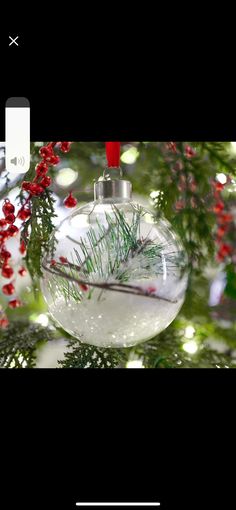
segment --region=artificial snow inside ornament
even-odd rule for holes
[[[42,288],[51,315],[66,331],[83,342],[102,347],[128,347],[152,338],[166,328],[176,316],[183,302],[187,283],[187,276],[185,271],[186,259],[182,245],[171,229],[170,225],[164,218],[154,219],[152,213],[131,200],[131,183],[125,180],[105,178],[95,183],[95,200],[78,209],[65,219],[54,232],[50,245],[54,247],[53,253],[44,257]]]

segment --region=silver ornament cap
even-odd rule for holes
[[[114,199],[118,199],[129,200],[132,198],[132,185],[130,181],[121,179],[106,179],[98,181],[94,184],[94,200]]]

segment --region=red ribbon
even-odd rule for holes
[[[106,151],[107,163],[108,167],[113,167],[118,168],[120,165],[120,142],[106,142]]]

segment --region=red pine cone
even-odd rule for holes
[[[27,272],[25,268],[23,267],[21,267],[18,272],[19,275],[23,277],[27,274]]]
[[[10,295],[14,294],[15,290],[14,284],[10,283],[8,284],[3,285],[2,290],[2,292],[6,295]]]
[[[39,152],[41,157],[45,160],[51,159],[50,158],[53,154],[53,150],[51,145],[47,145],[49,146],[44,146],[40,148]]]
[[[0,239],[1,243],[2,243],[9,238],[10,234],[8,232],[8,228],[7,230],[1,231],[0,232]]]
[[[6,219],[0,219],[0,228],[2,228],[6,226],[7,224],[7,223]]]
[[[9,322],[6,316],[0,319],[0,327],[2,328],[6,328],[9,324]]]
[[[22,302],[18,299],[14,299],[10,301],[9,300],[8,305],[9,307],[15,309],[13,308],[18,308],[18,307],[22,306]]]
[[[15,209],[14,205],[10,203],[11,202],[7,199],[6,199],[4,204],[2,208],[2,210],[5,216],[11,213],[14,213]]]
[[[1,258],[2,259],[6,262],[7,260],[11,258],[11,253],[8,251],[3,247],[0,254]]]
[[[64,203],[65,207],[70,208],[72,208],[76,206],[77,204],[77,200],[76,198],[72,196],[72,192],[70,192],[68,196],[64,201]]]
[[[18,212],[17,217],[18,218],[23,221],[27,220],[31,215],[31,212],[29,208],[22,207]]]
[[[45,188],[51,185],[51,178],[50,176],[46,176],[40,181],[40,185]]]
[[[14,225],[10,225],[7,230],[6,233],[8,233],[10,237],[12,237],[16,235],[17,235],[18,231],[19,233],[19,228]]]
[[[60,146],[60,150],[64,153],[70,152],[69,151],[71,146],[71,142],[61,142]]]
[[[21,185],[22,189],[29,192],[30,190],[31,182],[29,181],[23,181]]]
[[[36,175],[39,176],[43,176],[47,173],[48,169],[48,164],[44,161],[41,162],[36,165]]]
[[[14,222],[16,218],[14,214],[12,213],[8,214],[5,218],[6,222],[9,224],[15,223]]]
[[[3,265],[1,273],[3,277],[7,278],[11,278],[13,276],[14,272],[13,268],[7,264]]]
[[[29,190],[32,195],[37,195],[35,196],[39,195],[44,192],[44,188],[38,184],[36,183],[30,183]]]
[[[57,165],[60,161],[60,157],[54,154],[49,158],[49,160],[48,161],[50,165]]]
[[[24,241],[21,241],[20,245],[19,250],[22,255],[25,255],[26,251],[26,247]]]

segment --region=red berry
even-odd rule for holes
[[[30,190],[31,182],[29,181],[23,181],[21,185],[22,189],[29,192]]]
[[[18,308],[18,307],[22,306],[22,302],[18,299],[14,299],[10,301],[9,300],[8,305],[9,307],[15,309],[13,308]]]
[[[8,233],[10,237],[12,237],[16,235],[19,231],[19,228],[14,225],[10,225],[7,230],[6,232]]]
[[[2,228],[6,226],[7,224],[7,223],[6,219],[0,219],[0,228]]]
[[[219,250],[218,253],[218,257],[220,258],[224,258],[232,253],[233,249],[232,246],[229,245],[225,243],[221,245]]]
[[[9,225],[10,224],[14,223],[15,219],[16,219],[14,214],[12,213],[8,214],[5,218],[6,221]]]
[[[227,225],[225,226],[218,227],[217,231],[217,235],[219,238],[224,236],[228,229],[228,226]]]
[[[10,203],[11,202],[7,199],[6,199],[4,204],[2,208],[2,210],[5,216],[11,213],[14,213],[15,209],[14,205]]]
[[[222,201],[218,201],[213,208],[213,211],[217,214],[221,213],[221,212],[224,208],[224,203]]]
[[[196,152],[195,151],[192,147],[188,145],[188,146],[185,147],[185,153],[186,157],[190,159],[191,157],[195,156]]]
[[[10,295],[14,294],[15,290],[14,285],[11,283],[3,285],[2,290],[5,295]]]
[[[6,262],[7,260],[11,258],[11,253],[3,248],[2,249],[0,255],[1,255],[1,259],[2,259]]]
[[[18,272],[19,275],[23,277],[27,274],[27,272],[25,268],[23,267],[21,267]]]
[[[14,272],[13,268],[7,264],[3,265],[1,273],[3,277],[7,278],[11,278],[13,276]]]
[[[184,200],[178,200],[177,202],[176,200],[175,207],[176,210],[180,210],[184,208],[185,204]]]
[[[8,228],[7,230],[1,231],[0,230],[0,234],[1,242],[3,242],[9,238],[10,234],[8,232]]]
[[[88,291],[88,287],[89,289],[88,285],[81,283],[80,285],[79,283],[79,288],[80,286],[81,290],[86,291]]]
[[[40,181],[40,185],[44,187],[46,187],[50,186],[51,182],[51,178],[50,176],[46,176]]]
[[[51,266],[55,266],[57,263],[55,259],[52,259],[50,263]]]
[[[167,149],[172,151],[174,153],[178,152],[177,151],[177,149],[176,142],[168,142],[166,145]]]
[[[52,149],[51,145],[49,145],[41,147],[39,151],[40,155],[44,160],[49,160],[47,159],[51,157],[53,153],[53,149]]]
[[[44,188],[38,184],[36,183],[31,183],[29,189],[30,193],[33,195],[39,195],[44,192]]]
[[[60,157],[54,154],[48,159],[50,160],[48,160],[50,165],[57,165],[60,161]]]
[[[71,142],[61,142],[60,146],[60,150],[64,153],[65,153],[69,152],[71,144]]]
[[[19,250],[22,255],[25,255],[26,251],[26,247],[24,241],[21,241],[20,245]]]
[[[9,322],[6,316],[0,319],[0,327],[2,328],[6,328],[9,324]]]
[[[221,183],[217,181],[216,180],[213,184],[213,185],[217,192],[218,191],[222,191],[224,188],[224,184]]]
[[[157,290],[156,287],[152,286],[148,287],[147,290],[148,294],[154,294],[156,291]]]
[[[27,219],[31,216],[31,212],[29,208],[22,207],[18,212],[17,217],[18,218],[21,220],[25,221]]]
[[[76,206],[77,204],[77,200],[76,198],[72,196],[72,192],[70,192],[68,196],[64,201],[64,205],[68,208],[72,208]]]
[[[68,262],[67,258],[66,258],[62,256],[60,256],[59,259],[62,264],[67,264]]]
[[[222,213],[218,218],[218,220],[220,224],[229,223],[233,221],[233,216],[231,214],[227,213]]]
[[[36,175],[39,176],[43,176],[47,173],[48,169],[48,165],[45,161],[41,161],[43,162],[38,163],[36,167]]]

